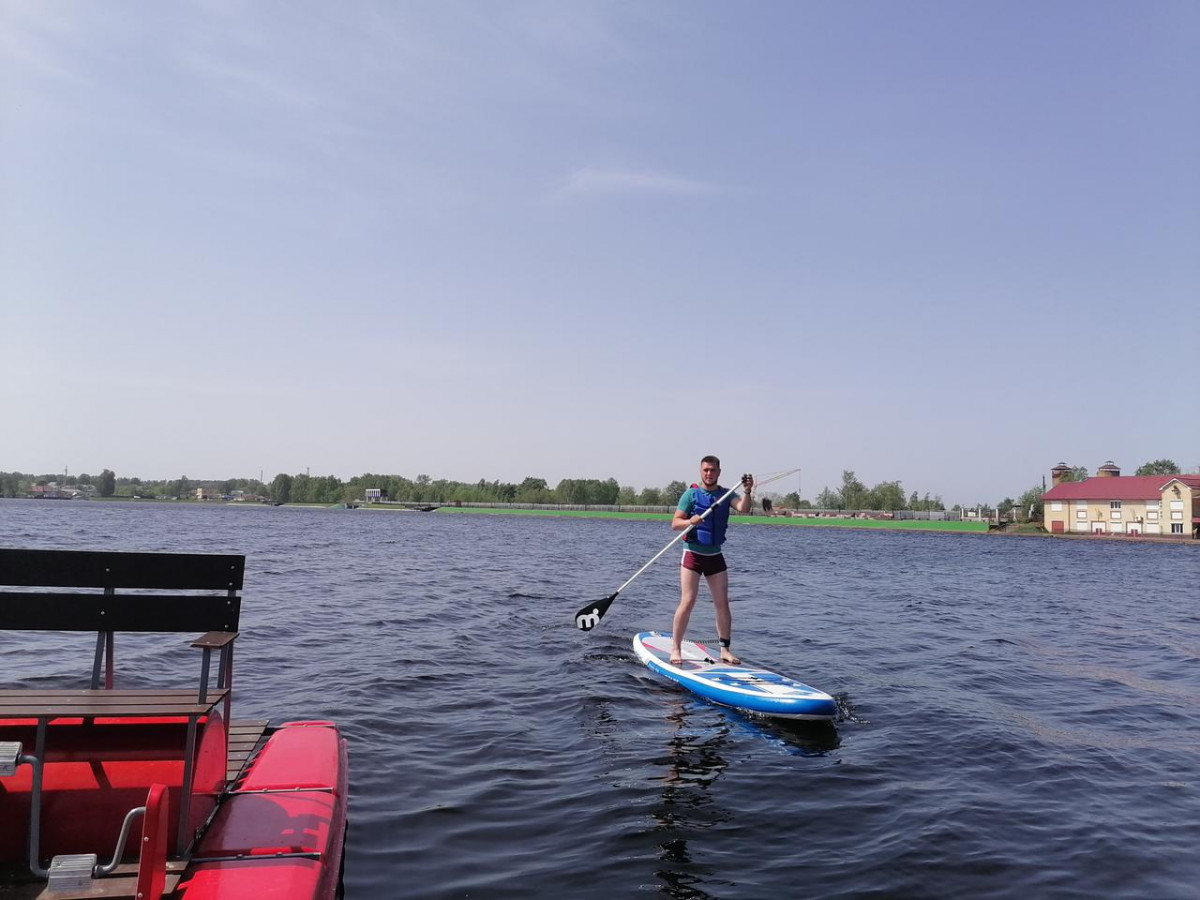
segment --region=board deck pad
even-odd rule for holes
[[[719,654],[696,642],[684,641],[682,645],[682,664],[670,663],[671,634],[659,632],[641,632],[632,639],[635,653],[651,670],[679,683],[700,696],[720,704],[757,714],[782,718],[827,721],[833,719],[837,712],[837,704],[832,696],[801,682],[752,664],[731,665],[719,662]]]

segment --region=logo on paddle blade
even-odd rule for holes
[[[595,608],[589,613],[581,613],[577,615],[576,620],[577,627],[582,630],[590,630],[598,625],[601,617],[599,608]]]

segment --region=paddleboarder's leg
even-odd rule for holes
[[[681,565],[680,570],[681,600],[674,615],[672,635],[672,646],[670,658],[671,663],[678,664],[682,661],[682,643],[698,593],[700,578],[700,573]]]
[[[732,619],[728,596],[728,571],[724,570],[707,576],[707,581],[712,598],[716,615],[716,625],[718,638],[728,642],[732,638],[731,627]],[[721,645],[721,661],[733,665],[739,665],[741,660],[733,654],[728,647]]]

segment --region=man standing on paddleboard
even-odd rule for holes
[[[691,486],[681,497],[672,521],[672,529],[676,531],[692,530],[684,539],[685,548],[681,565],[681,599],[673,619],[671,662],[678,664],[682,658],[681,646],[698,593],[701,575],[705,578],[714,604],[721,661],[736,665],[741,661],[731,653],[731,615],[728,596],[728,572],[721,548],[723,543],[731,508],[739,514],[748,514],[752,507],[753,475],[744,475],[742,481],[743,495],[733,493],[708,515],[703,514],[720,500],[728,490],[719,486],[720,460],[710,454],[700,461],[700,482]]]

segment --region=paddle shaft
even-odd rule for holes
[[[614,598],[638,577],[679,540],[683,539],[689,532],[690,528],[682,531],[622,585],[616,590],[612,596]],[[701,521],[706,518],[741,487],[740,481],[736,486],[728,491],[699,516]],[[795,473],[798,469],[793,470],[776,475],[759,482],[757,486],[764,485]]]
[[[675,544],[688,534],[690,528],[682,531],[677,535],[663,548],[613,593],[614,597],[620,593]],[[701,521],[715,511],[718,506],[734,494],[740,486],[740,483],[728,491],[714,503],[700,516]]]
[[[691,528],[683,530],[677,535],[613,593],[597,602],[589,604],[577,612],[575,618],[576,626],[582,630],[590,630],[596,626],[619,594],[674,545],[688,534]],[[712,513],[720,504],[728,500],[737,490],[741,482],[730,489],[700,516],[701,521]],[[758,482],[760,486],[790,475],[799,470],[794,469]]]

